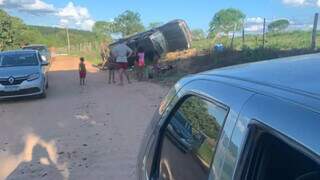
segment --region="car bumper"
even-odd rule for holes
[[[39,79],[32,81],[25,81],[23,82],[19,85],[13,85],[17,87],[17,90],[13,91],[10,91],[6,90],[6,86],[0,84],[0,99],[4,99],[22,97],[29,96],[33,96],[42,94],[44,90],[44,79],[43,81],[40,77]]]

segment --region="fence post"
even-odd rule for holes
[[[236,25],[235,23],[234,28],[231,41],[231,46],[230,44],[231,48],[232,49],[233,49],[234,43],[235,32],[237,28],[237,23]]]
[[[264,17],[263,26],[263,43],[262,47],[265,48],[265,40],[266,26],[266,20]]]
[[[318,18],[319,14],[317,13],[315,13],[314,22],[312,35],[312,39],[311,46],[312,50],[317,50],[317,45],[316,41],[317,37],[317,30]]]

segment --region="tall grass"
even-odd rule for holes
[[[100,55],[100,51],[99,42],[94,42],[90,43],[82,44],[80,47],[80,44],[74,45],[71,46],[70,53],[71,56],[83,57],[88,61],[95,65],[97,65],[100,63],[102,63],[102,60]],[[62,54],[68,54],[68,49],[67,47],[57,48],[57,53]],[[88,45],[89,44],[91,45]]]
[[[311,47],[311,31],[294,31],[293,32],[271,33],[267,33],[265,39],[265,48],[282,50],[301,49],[307,49]],[[234,44],[233,48],[236,50],[241,50],[243,47],[252,49],[261,48],[263,44],[263,40],[262,35],[246,35],[244,45],[242,42],[242,37],[239,36],[234,38]],[[219,43],[223,44],[226,47],[230,48],[231,39],[227,37],[223,37],[213,42],[209,39],[194,41],[192,47],[198,50],[206,50],[211,49],[214,44]],[[317,44],[320,49],[320,32],[317,35]]]

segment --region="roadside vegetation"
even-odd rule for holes
[[[20,19],[16,17],[11,16],[4,11],[0,9],[0,51],[12,49],[19,48],[27,43],[32,44],[44,44],[50,47],[62,47],[66,46],[67,42],[67,36],[66,29],[54,27],[31,26],[27,25]],[[87,31],[75,30],[71,29],[69,30],[70,42],[73,44],[77,44],[85,42],[90,42],[98,40],[102,38],[98,36],[95,33]]]
[[[209,30],[207,34],[199,30],[192,30],[193,40],[191,49],[182,52],[172,53],[165,56],[164,63],[175,67],[174,73],[167,73],[158,77],[157,80],[166,85],[171,85],[183,76],[190,74],[226,66],[234,65],[265,60],[283,57],[319,52],[320,44],[320,33],[317,31],[316,38],[316,47],[312,47],[312,34],[311,30],[297,30],[293,31],[288,29],[290,24],[288,20],[284,19],[276,20],[265,25],[265,29],[264,32],[254,33],[248,33],[244,31],[244,21],[246,17],[240,10],[229,8],[231,9],[224,9],[216,13],[209,25]],[[223,47],[222,49],[217,49],[216,45],[219,45]]]
[[[311,38],[312,31],[293,31],[291,32],[274,32],[266,33],[265,48],[272,49],[284,50],[299,49],[306,49],[310,48]],[[261,34],[256,35],[247,35],[246,34],[244,44],[241,36],[234,37],[233,49],[237,50],[248,49],[246,48],[252,49],[261,48],[263,39]],[[231,39],[228,37],[222,37],[215,40],[208,38],[198,39],[194,39],[192,44],[192,48],[194,48],[200,51],[212,49],[215,44],[219,43],[223,44],[226,48],[230,48]],[[317,43],[320,48],[320,32],[317,35]]]

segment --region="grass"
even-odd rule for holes
[[[292,31],[294,32],[271,33],[267,33],[265,39],[266,39],[265,44],[265,48],[275,49],[282,50],[301,49],[305,49],[310,48],[311,44],[311,31]],[[194,41],[192,47],[200,51],[205,50],[210,50],[213,45],[217,43],[220,43],[229,48],[232,40],[227,37],[223,37],[218,39],[214,42],[210,39],[206,39]],[[263,39],[262,35],[246,35],[245,40],[244,47],[252,49],[261,48],[263,44]],[[235,37],[234,42],[234,49],[239,50],[243,49],[242,37]],[[318,32],[317,36],[317,40],[318,48],[320,48],[320,33]]]
[[[97,65],[102,62],[101,59],[100,54],[94,51],[90,52],[74,52],[70,53],[74,56],[83,57],[87,60],[85,61],[88,61],[94,65]]]
[[[95,65],[97,65],[102,62],[100,55],[100,52],[98,48],[97,47],[87,48],[83,48],[81,51],[78,47],[72,46],[70,55],[72,56],[83,57],[88,61]],[[62,47],[64,48],[58,48],[58,49],[57,53],[66,54],[67,54],[68,51],[66,47]]]

